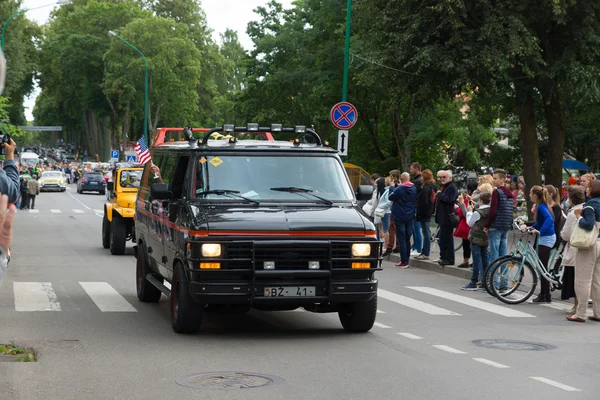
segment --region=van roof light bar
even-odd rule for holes
[[[312,126],[308,129],[306,126],[300,125],[290,128],[283,127],[282,124],[273,124],[268,127],[262,127],[260,126],[254,131],[255,126],[237,127],[232,124],[225,124],[219,128],[214,128],[207,131],[202,139],[201,144],[206,145],[211,137],[214,133],[225,132],[250,133],[260,132],[261,133],[270,133],[274,132],[283,133],[293,133],[311,136],[314,140],[314,144],[318,146],[322,146],[323,142]],[[254,129],[252,131],[248,128]]]

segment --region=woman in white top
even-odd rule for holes
[[[390,190],[393,190],[393,181],[388,177],[384,178],[379,178],[377,181],[377,191],[381,193],[378,204],[374,212],[375,218],[375,223],[380,233],[379,238],[384,238],[384,244],[383,248],[386,250],[389,239],[389,232],[391,213],[391,209],[392,203],[389,199]]]

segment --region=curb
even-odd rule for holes
[[[462,269],[455,266],[442,266],[432,261],[409,259],[409,263],[410,267],[421,269],[453,276],[464,279],[470,280],[473,271],[469,268]],[[397,263],[400,262],[400,258],[398,254],[392,253],[387,257],[383,259],[386,261]]]

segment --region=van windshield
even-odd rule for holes
[[[234,190],[244,197],[257,200],[291,201],[298,202],[319,202],[313,194],[330,201],[352,201],[354,197],[341,163],[334,157],[325,155],[311,156],[296,156],[290,155],[278,156],[253,154],[240,156],[223,155],[215,156],[202,156],[196,160],[196,178],[193,190],[197,199],[203,199],[225,201],[235,201],[235,198],[228,198],[217,192],[225,190]],[[280,190],[293,187],[297,190]]]

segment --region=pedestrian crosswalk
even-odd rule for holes
[[[542,308],[531,305],[525,305],[527,312],[523,311],[523,307],[500,305],[492,298],[477,299],[448,292],[433,287],[413,286],[405,286],[399,290],[402,294],[383,289],[378,289],[379,305],[378,314],[382,314],[376,328],[389,329],[389,325],[383,324],[390,313],[393,317],[399,313],[417,313],[444,318],[469,317],[478,312],[486,312],[492,315],[504,318],[536,318],[539,310],[548,310],[548,308]],[[18,312],[45,312],[64,311],[63,302],[67,304],[72,303],[74,298],[94,304],[93,308],[103,313],[136,313],[137,301],[131,302],[127,299],[135,299],[135,292],[134,288],[124,295],[107,282],[76,282],[71,287],[71,291],[76,291],[78,295],[72,295],[65,291],[62,284],[58,284],[58,290],[49,282],[13,282],[12,287],[14,302],[14,310]],[[566,310],[566,303],[552,303],[553,309]],[[409,293],[416,293],[420,299],[409,297]],[[2,307],[9,306],[9,301],[3,301]],[[78,306],[69,308],[80,310]]]
[[[83,214],[94,215],[98,215],[102,216],[104,212],[102,209],[81,209],[75,208],[77,209],[45,209],[47,210],[34,209],[22,210],[21,212],[30,214],[47,215],[59,215],[61,214],[66,215]]]

